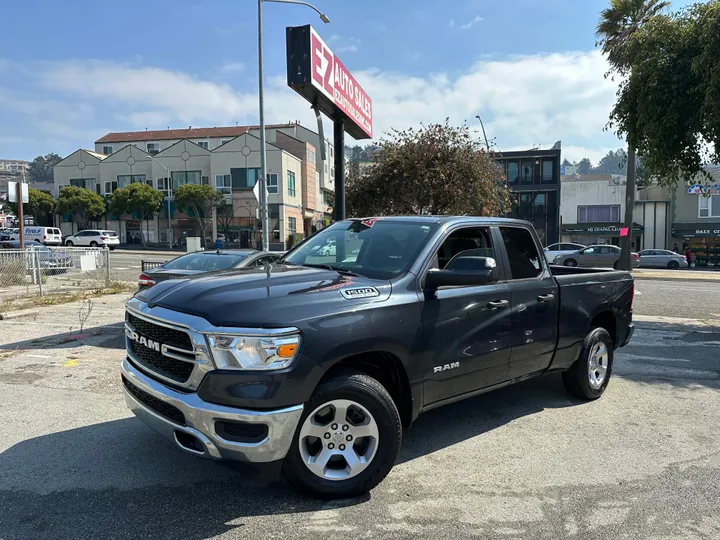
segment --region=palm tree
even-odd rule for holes
[[[663,9],[668,6],[669,2],[658,0],[610,0],[610,7],[602,11],[597,28],[597,45],[601,47],[602,53],[606,55],[612,70],[624,75],[629,75],[632,67],[627,48],[628,42],[634,33],[650,19],[655,16]],[[628,236],[621,238],[621,255],[618,265],[620,269],[631,270],[630,255],[635,198],[636,174],[636,156],[634,148],[629,147],[627,158],[627,182],[626,186],[624,226],[628,229]]]

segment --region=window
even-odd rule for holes
[[[288,194],[291,198],[296,196],[295,173],[288,170],[287,173],[287,186]]]
[[[269,204],[268,207],[268,217],[271,219],[279,219],[280,215],[279,208],[280,204]]]
[[[159,151],[159,143],[147,143],[146,148],[147,148],[147,152],[152,155],[156,155]]]
[[[602,255],[612,255],[619,254],[621,249],[610,246],[603,246],[599,248],[599,253]]]
[[[507,163],[507,176],[509,184],[519,184],[519,162],[516,160],[509,160]]]
[[[156,185],[158,190],[162,192],[166,196],[171,196],[171,188],[170,179],[166,177],[161,177],[156,179]]]
[[[551,159],[544,159],[542,162],[542,183],[554,183],[554,161]]]
[[[209,176],[203,176],[202,175],[201,180],[202,185],[210,185],[210,183]]]
[[[113,146],[111,145],[107,145],[102,147],[102,153],[105,155],[109,155],[113,153]]]
[[[97,195],[102,195],[101,190],[102,187],[100,183],[96,183],[95,186],[95,191]]]
[[[578,206],[578,223],[616,223],[620,222],[620,205],[596,205],[592,206]]]
[[[221,145],[223,145],[228,143],[233,139],[223,139],[225,140],[221,140]]]
[[[120,189],[126,187],[132,183],[146,183],[146,175],[142,174],[143,175],[117,175],[117,185]]]
[[[533,209],[533,214],[543,214],[547,213],[546,195],[543,191],[535,194],[534,198]]]
[[[114,193],[114,191],[118,189],[118,182],[116,181],[106,181],[104,184],[105,191],[104,192],[105,195],[109,195],[113,193]]]
[[[260,168],[231,168],[230,172],[232,177],[232,186],[233,190],[245,190],[254,188],[255,184],[259,178],[260,174]]]
[[[497,160],[496,164],[498,168],[500,177],[502,179],[503,183],[507,183],[507,173],[505,168],[506,164],[506,162],[502,160]]]
[[[208,141],[199,141],[197,142],[198,146],[199,146],[207,150],[209,148],[209,144]]]
[[[474,256],[495,258],[495,253],[492,245],[490,231],[486,228],[467,228],[453,232],[443,243],[436,254],[437,260],[433,260],[432,267],[440,269],[452,269],[454,261],[461,256]]]
[[[215,189],[219,192],[225,195],[232,195],[232,178],[230,174],[223,175],[221,174],[215,174]]]
[[[288,229],[289,235],[295,235],[296,233],[296,218],[292,217],[288,217]]]
[[[213,251],[187,253],[164,264],[163,268],[175,270],[193,270],[205,272],[224,270],[233,268],[247,258],[248,253],[217,253]]]
[[[523,184],[532,184],[533,180],[533,159],[523,159],[521,162],[521,175],[520,182]]]
[[[307,160],[308,162],[313,164],[314,166],[316,163],[316,155],[314,151],[309,149],[307,149]]]
[[[710,217],[720,217],[720,195],[714,195],[707,197],[699,194],[699,217],[703,218]]]
[[[86,179],[71,179],[70,181],[70,185],[74,187],[79,187],[84,188],[86,187],[85,180]]]
[[[520,228],[502,227],[500,228],[510,264],[511,275],[511,279],[526,279],[538,277],[542,271],[541,263],[541,259],[531,233],[526,229]]]
[[[187,184],[192,184],[201,185],[201,171],[171,171],[172,181],[172,188],[175,192],[179,186]]]
[[[268,173],[267,176],[267,190],[269,194],[278,194],[278,173]]]

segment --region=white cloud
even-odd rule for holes
[[[232,63],[227,63],[220,66],[220,71],[226,74],[235,74],[241,72],[245,69],[245,64],[240,62],[230,62]]]
[[[372,69],[354,72],[355,77],[373,99],[375,140],[391,128],[405,128],[450,119],[450,123],[477,125],[474,115],[482,115],[488,135],[501,150],[530,147],[536,144],[548,147],[558,140],[564,141],[563,155],[572,161],[588,155],[595,163],[608,149],[623,146],[612,134],[602,133],[615,97],[616,84],[602,77],[608,66],[597,51],[529,55],[497,59],[483,57],[459,74],[433,73],[415,76]],[[257,123],[257,93],[251,85],[243,90],[178,71],[101,61],[87,60],[43,64],[36,72],[36,90],[51,91],[57,101],[25,101],[19,111],[40,128],[37,117],[43,117],[50,136],[57,136],[57,125],[65,122],[72,135],[90,132],[111,122],[112,131],[134,129]],[[308,126],[315,126],[314,117],[307,103],[286,86],[285,76],[279,74],[266,79],[266,118],[269,124],[297,120]],[[91,132],[79,145],[87,145],[105,132]]]
[[[341,36],[337,34],[332,34],[328,40],[328,43],[335,53],[342,53],[346,52],[350,53],[358,51],[361,40],[357,38],[351,37]]]
[[[471,28],[478,23],[484,20],[481,16],[476,16],[475,18],[462,25],[461,24],[461,29],[469,29]]]

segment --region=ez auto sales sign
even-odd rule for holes
[[[311,26],[307,26],[287,28],[288,66],[288,84],[310,102],[317,105],[328,116],[334,119],[341,115],[346,118],[346,130],[356,139],[372,138],[372,101],[339,59]]]

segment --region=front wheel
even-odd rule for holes
[[[402,425],[395,403],[384,387],[376,380],[362,373],[352,373],[332,378],[319,385],[305,408],[283,466],[283,475],[295,486],[301,490],[322,498],[347,498],[365,494],[379,484],[387,475],[393,467],[399,451],[402,437]]]
[[[562,380],[567,391],[573,396],[587,400],[595,400],[602,396],[609,383],[612,369],[614,354],[614,345],[608,332],[603,328],[594,328],[586,337],[579,357],[569,370],[562,373]]]
[[[73,242],[68,240],[68,241],[65,242],[65,245],[69,247],[73,247],[74,245],[74,243]]]
[[[90,243],[90,247],[94,247],[94,248],[98,247],[98,243],[95,241],[91,241]]]

